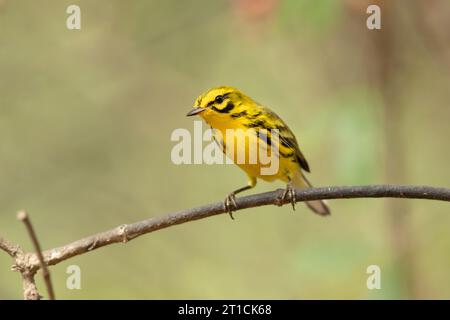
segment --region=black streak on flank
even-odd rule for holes
[[[218,140],[214,135],[213,138],[213,139],[222,151],[224,153],[226,153],[226,146],[223,140],[222,139]]]
[[[229,115],[233,118],[239,118],[243,116],[247,116],[247,113],[244,109],[244,111],[236,113],[231,114]]]
[[[280,155],[284,158],[290,158],[294,156],[294,153],[292,152],[288,152],[286,153],[279,151]]]
[[[271,141],[271,137],[262,132],[260,131],[262,130],[258,130],[257,129],[256,134],[258,138],[269,146],[271,146],[272,142]]]
[[[248,115],[248,118],[251,119],[255,119],[262,114],[260,113],[262,112],[256,112],[258,113]]]
[[[251,121],[250,123],[243,125],[246,126],[248,128],[260,128],[268,130],[271,130],[272,128],[266,121],[262,120],[254,120],[256,121]]]

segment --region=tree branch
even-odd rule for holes
[[[24,299],[27,300],[40,300],[41,298],[40,294],[38,292],[35,282],[34,277],[35,273],[29,273],[26,272],[22,273],[22,280],[24,295]]]
[[[18,245],[14,244],[0,236],[0,249],[4,251],[10,255],[15,260],[15,264],[10,268],[14,271],[17,271],[21,273],[23,287],[24,293],[24,299],[29,300],[39,300],[41,296],[39,294],[34,280],[34,276],[36,272],[31,270],[28,266],[28,259],[30,254],[24,253],[22,249]]]
[[[157,217],[152,218],[129,224],[125,224],[110,230],[99,233],[73,242],[69,244],[42,252],[43,263],[40,262],[39,255],[34,253],[24,253],[19,247],[0,237],[0,248],[15,259],[14,269],[21,272],[24,285],[26,299],[39,298],[34,281],[34,275],[41,266],[54,265],[75,256],[115,243],[126,242],[145,234],[176,225],[217,215],[226,212],[222,201]],[[330,187],[303,189],[296,190],[296,202],[327,199],[376,198],[404,198],[437,200],[450,202],[450,189],[424,186],[367,185],[369,186]],[[273,204],[278,205],[290,203],[289,197],[280,202],[279,197],[281,190],[252,195],[235,199],[238,206],[237,211],[249,208]]]
[[[22,254],[23,253],[21,249],[18,245],[14,244],[0,236],[0,249],[4,251],[9,254],[12,258],[16,258],[18,254]]]
[[[221,214],[226,212],[222,202],[219,202],[160,216],[125,225],[84,238],[58,248],[52,249],[42,252],[47,265],[54,265],[75,256],[115,243],[126,242],[142,235],[172,226]],[[296,202],[324,199],[374,198],[388,197],[395,198],[428,199],[433,200],[450,201],[450,189],[422,186],[368,185],[370,186],[330,187],[303,189],[296,190]],[[273,204],[278,205],[280,190],[247,196],[235,199],[239,210]],[[33,269],[39,268],[39,262],[36,257],[32,257],[29,262]],[[289,203],[291,199],[285,199],[283,204]]]

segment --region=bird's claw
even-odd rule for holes
[[[281,192],[277,199],[277,205],[281,207],[287,198],[290,200],[293,210],[295,211],[296,197],[295,190],[292,186],[288,184],[286,188],[283,190]]]
[[[231,193],[225,198],[224,203],[224,207],[225,209],[233,220],[234,220],[234,218],[232,214],[233,210],[239,209],[238,208],[235,198],[235,194],[233,193]]]

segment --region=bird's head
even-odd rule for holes
[[[196,99],[193,109],[186,116],[200,115],[206,122],[211,122],[229,119],[230,112],[231,113],[239,112],[243,107],[247,101],[252,100],[236,88],[228,86],[221,86],[210,89]]]

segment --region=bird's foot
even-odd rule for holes
[[[233,210],[237,210],[238,208],[235,198],[235,194],[236,193],[232,192],[225,198],[224,203],[225,210],[227,211],[231,218],[232,219],[234,220],[233,214]]]
[[[279,206],[282,206],[286,199],[289,198],[290,201],[293,209],[295,211],[296,198],[295,191],[295,190],[289,183],[284,190],[282,190],[280,194],[277,198],[276,204]]]

